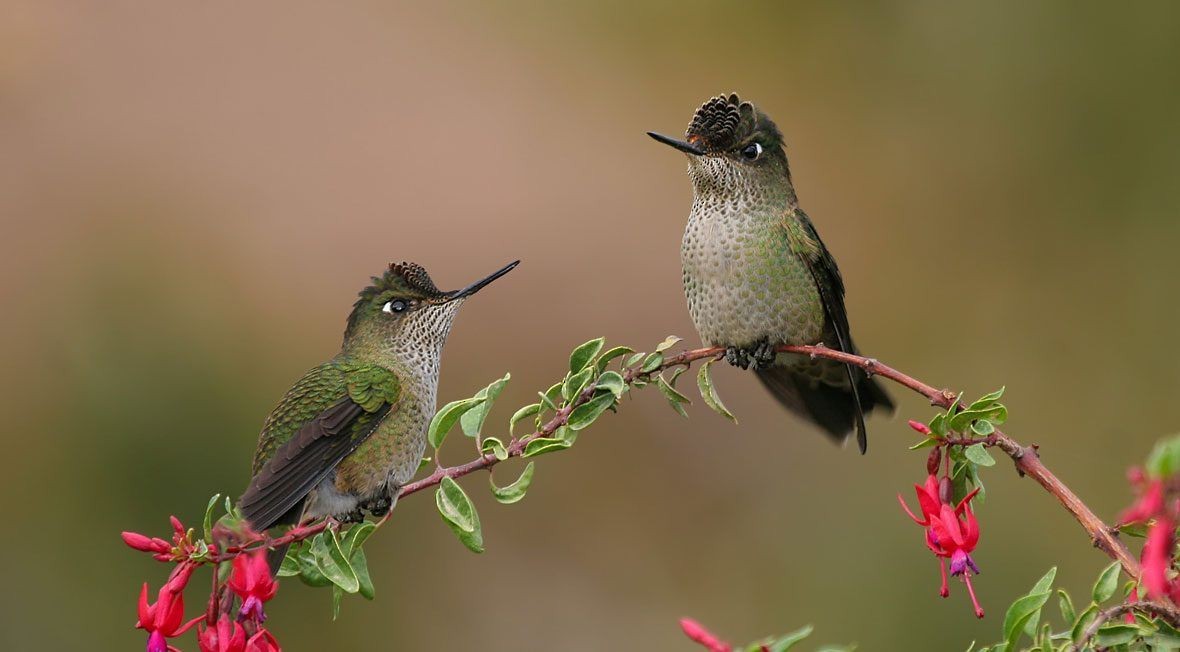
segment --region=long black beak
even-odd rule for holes
[[[487,285],[509,272],[521,262],[516,260],[500,269],[487,277],[472,284],[464,288],[451,293],[451,299],[459,299],[471,296]]]
[[[650,137],[659,142],[686,153],[698,156],[706,154],[705,152],[697,146],[690,143],[665,136],[655,132],[646,132]]]

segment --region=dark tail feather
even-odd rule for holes
[[[893,409],[892,401],[886,392],[875,380],[868,377],[859,369],[853,370],[852,376],[856,381],[856,394],[851,385],[837,386],[818,381],[812,376],[799,373],[787,366],[776,366],[756,372],[758,378],[785,407],[820,426],[828,436],[838,443],[843,443],[854,429],[858,431],[858,440],[862,454],[868,443],[864,436],[863,415],[879,408],[891,413]]]
[[[284,525],[295,525],[300,521],[303,511],[305,500],[301,500],[272,523],[268,524],[265,528]],[[290,544],[285,544],[267,551],[267,560],[272,576],[276,576]],[[245,518],[253,524],[253,519],[256,515],[249,513],[244,513]]]
[[[289,548],[289,544],[284,544],[267,551],[267,561],[272,577],[277,577],[279,570]]]

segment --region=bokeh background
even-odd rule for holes
[[[987,5],[667,1],[391,3],[76,3],[6,0],[0,25],[0,330],[5,502],[0,648],[139,650],[145,637],[131,627],[140,582],[161,583],[164,568],[121,546],[120,529],[164,533],[169,512],[195,522],[209,494],[242,491],[261,418],[302,370],[334,354],[353,295],[391,260],[417,260],[445,287],[457,287],[515,257],[524,264],[464,307],[444,356],[440,401],[465,396],[507,370],[514,376],[492,417],[497,424],[561,375],[569,348],[596,335],[648,349],[670,332],[696,342],[680,293],[679,243],[691,196],[682,157],[643,136],[649,128],[677,134],[704,98],[734,89],[761,104],[783,128],[802,202],[841,263],[855,335],[864,351],[928,381],[977,394],[1007,384],[1011,435],[1043,446],[1044,459],[1100,513],[1112,517],[1130,498],[1123,471],[1173,430],[1180,365],[1173,351],[1179,295],[1180,11],[1173,3],[992,2]],[[349,599],[333,624],[326,593],[286,581],[270,620],[288,649],[688,650],[675,620],[688,614],[741,642],[814,622],[819,642],[857,642],[866,650],[951,650],[998,637],[1004,606],[1055,563],[1062,587],[1085,591],[1106,561],[1054,500],[1001,462],[988,476],[978,588],[990,616],[977,623],[960,584],[939,600],[937,564],[895,502],[925,472],[904,419],[930,416],[921,399],[898,392],[900,414],[872,420],[869,456],[837,448],[777,408],[751,376],[724,368],[716,382],[742,422],[736,428],[697,403],[684,421],[652,390],[585,433],[574,451],[541,459],[530,496],[510,508],[491,502],[478,475],[464,482],[481,507],[488,552],[474,556],[456,542],[426,495],[409,498],[368,546],[379,599]]]

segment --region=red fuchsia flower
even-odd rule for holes
[[[1160,515],[1155,518],[1154,522],[1147,532],[1146,539],[1141,556],[1142,571],[1140,579],[1148,597],[1158,599],[1169,595],[1178,589],[1169,579],[1168,572],[1172,564],[1171,552],[1174,546],[1175,523],[1168,516]]]
[[[215,626],[207,628],[203,626],[199,629],[198,640],[200,652],[282,652],[273,635],[265,629],[261,629],[248,639],[245,630],[240,623],[231,620],[223,614]]]
[[[939,495],[939,480],[934,474],[930,474],[923,485],[914,485],[920,509],[922,513],[921,520],[909,509],[900,493],[896,496],[903,509],[915,523],[923,527],[929,527],[931,518],[940,514],[941,502]]]
[[[977,617],[983,618],[984,613],[977,600],[970,579],[970,574],[980,572],[971,555],[977,545],[980,533],[978,522],[970,507],[970,501],[977,495],[979,488],[975,489],[953,507],[948,500],[949,488],[931,472],[923,485],[914,485],[922,515],[920,519],[911,511],[899,493],[898,500],[909,517],[917,524],[925,528],[925,544],[939,558],[941,582],[939,593],[942,597],[949,597],[946,562],[950,561],[951,576],[962,576],[967,587]]]
[[[1125,524],[1146,522],[1164,511],[1164,493],[1163,480],[1155,479],[1150,481],[1146,488],[1133,505],[1125,510],[1120,516],[1120,523]]]
[[[233,562],[233,571],[228,583],[229,588],[244,601],[238,616],[239,620],[249,620],[261,624],[266,618],[263,608],[263,603],[272,599],[277,590],[278,586],[271,576],[264,548],[254,552],[238,555]]]
[[[230,620],[224,613],[214,627],[207,627],[202,624],[198,629],[198,644],[201,652],[244,652],[246,641],[246,634],[244,629],[238,622]]]
[[[183,590],[193,570],[192,564],[180,564],[165,585],[160,590],[155,604],[148,602],[148,584],[144,582],[138,604],[138,620],[135,626],[150,632],[146,648],[147,652],[164,652],[175,649],[167,644],[167,639],[181,635],[202,619],[200,616],[182,625],[184,607],[183,602]]]
[[[719,639],[708,630],[700,623],[690,618],[681,618],[680,625],[686,636],[695,642],[698,643],[711,652],[731,652],[732,648],[729,644]]]

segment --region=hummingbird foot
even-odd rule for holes
[[[385,516],[391,509],[393,502],[391,497],[387,491],[379,496],[368,500],[360,504],[359,508],[367,511],[375,517],[379,518]]]
[[[769,340],[764,340],[757,345],[750,354],[753,360],[754,368],[758,370],[766,369],[773,366],[777,358],[777,345],[773,344]]]
[[[728,363],[742,369],[748,369],[751,363],[750,351],[739,347],[731,346],[726,348],[725,358]]]
[[[362,522],[364,520],[365,516],[360,506],[348,512],[336,516],[336,520],[342,524],[349,524]]]

